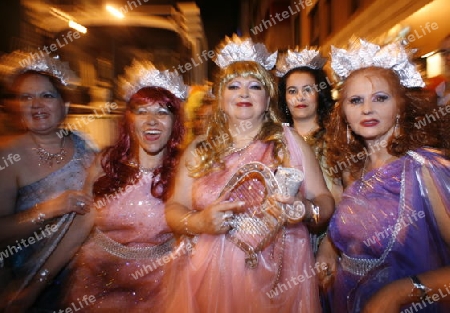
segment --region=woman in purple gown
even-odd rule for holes
[[[328,235],[320,247],[318,261],[328,263],[328,268],[320,276],[323,287],[330,287],[331,307],[336,313],[353,312],[373,313],[378,312],[450,312],[448,303],[450,274],[450,227],[450,162],[443,157],[438,137],[439,121],[435,120],[422,126],[417,123],[433,112],[433,103],[420,88],[424,85],[420,75],[409,61],[404,47],[395,43],[381,47],[363,41],[347,50],[333,48],[331,66],[343,82],[338,105],[333,113],[330,128],[337,130],[327,134],[329,166],[337,176],[342,174],[347,182],[347,187],[330,223]]]

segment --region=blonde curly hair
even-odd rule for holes
[[[229,148],[233,143],[229,125],[226,114],[220,109],[220,105],[224,89],[230,81],[238,77],[242,77],[246,78],[251,77],[256,79],[261,82],[270,99],[268,113],[259,133],[255,139],[260,140],[266,143],[270,143],[274,144],[273,155],[276,164],[282,164],[282,156],[286,155],[286,148],[283,139],[283,129],[280,122],[280,119],[275,109],[277,97],[277,89],[272,75],[259,64],[252,61],[237,61],[220,70],[215,81],[215,92],[216,100],[213,105],[213,113],[208,124],[205,139],[197,143],[196,148],[205,147],[210,147],[201,156],[200,160],[197,164],[189,166],[190,175],[194,177],[200,177],[205,175],[212,171],[223,169],[223,158]],[[221,137],[223,140],[216,140]]]

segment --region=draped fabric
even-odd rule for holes
[[[295,225],[285,226],[279,231],[274,240],[261,251],[257,253],[258,263],[255,268],[246,267],[244,251],[224,235],[214,235],[202,234],[195,237],[196,242],[193,252],[186,257],[178,259],[172,263],[171,273],[167,278],[168,283],[166,288],[170,291],[165,312],[227,313],[236,312],[264,313],[269,312],[294,312],[315,313],[321,311],[318,297],[317,272],[314,266],[308,231],[304,225],[300,223]],[[256,141],[244,150],[225,157],[225,170],[216,171],[195,180],[193,187],[193,205],[195,210],[203,210],[217,198],[223,188],[239,167],[250,162],[259,161],[275,171],[272,153],[273,149],[272,145]],[[303,170],[301,149],[291,149],[294,143],[291,133],[286,135],[291,161],[291,165]],[[286,127],[284,132],[291,132]]]
[[[51,220],[46,223],[50,226],[43,225],[40,230],[29,236],[35,239],[34,244],[11,250],[15,253],[5,260],[5,270],[11,270],[11,279],[8,285],[5,289],[11,295],[16,295],[25,287],[39,270],[57,246],[59,242],[67,231],[74,217],[75,213],[70,213]],[[30,209],[36,204],[55,198],[67,190],[81,190],[85,181],[87,170],[93,161],[94,155],[94,151],[88,147],[85,141],[75,134],[72,134],[75,147],[73,158],[63,167],[38,181],[23,187],[18,190],[18,194],[15,211],[16,213]],[[52,231],[56,228],[51,226],[57,225],[57,231]]]
[[[436,189],[446,210],[450,215],[450,162],[444,158],[439,151],[430,149],[420,149],[408,153],[404,156],[378,169],[373,170],[347,188],[330,223],[329,236],[337,248],[342,254],[332,292],[332,304],[333,312],[341,313],[348,312],[360,312],[370,297],[383,286],[395,280],[450,265],[450,251],[440,233],[430,200],[430,188]],[[450,305],[442,303],[427,304],[420,312],[450,312]],[[432,184],[424,182],[428,171],[431,177]]]
[[[69,278],[64,288],[65,297],[61,308],[67,307],[86,296],[96,300],[83,308],[83,312],[160,312],[161,282],[166,266],[175,256],[171,256],[174,240],[169,228],[165,221],[164,204],[160,199],[153,197],[150,191],[154,173],[145,173],[135,185],[128,185],[121,193],[112,194],[96,200],[97,211],[93,230],[69,266],[70,271]]]

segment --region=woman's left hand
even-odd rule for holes
[[[385,286],[372,296],[365,306],[361,313],[399,313],[402,305],[401,297],[402,293],[401,288],[403,288],[400,281],[396,281]]]
[[[306,210],[306,206],[304,200],[300,198],[296,197],[279,194],[272,195],[272,201],[278,202],[278,205],[271,205],[272,211],[272,215],[277,216],[282,216],[288,223],[293,224],[297,223],[303,220],[305,216]]]

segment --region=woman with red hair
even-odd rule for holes
[[[427,120],[432,113],[433,99],[423,89],[424,83],[420,74],[409,59],[409,53],[401,43],[393,43],[382,47],[362,40],[347,49],[332,48],[331,67],[342,82],[338,104],[331,116],[330,128],[335,131],[326,134],[328,165],[334,172],[336,177],[343,176],[347,186],[330,222],[327,236],[320,245],[317,260],[328,264],[319,276],[323,287],[330,288],[331,312],[365,313],[422,312],[450,312],[449,300],[439,301],[447,296],[450,273],[450,230],[450,164],[441,150],[442,143],[439,137],[439,120]]]
[[[91,233],[69,265],[68,277],[63,288],[64,295],[60,308],[75,307],[82,308],[84,312],[96,312],[100,310],[111,312],[140,312],[149,308],[158,308],[161,291],[160,284],[167,261],[173,259],[172,250],[174,238],[164,218],[164,201],[169,193],[169,187],[184,132],[181,104],[187,93],[187,89],[179,75],[170,72],[157,70],[151,63],[135,61],[120,80],[127,105],[117,142],[100,153],[90,170],[84,189],[94,197],[94,207],[89,214],[82,216],[84,222],[81,228],[69,230],[67,235],[71,236],[72,242],[64,247],[64,253],[74,253],[89,232]],[[54,258],[50,257],[49,267]]]

